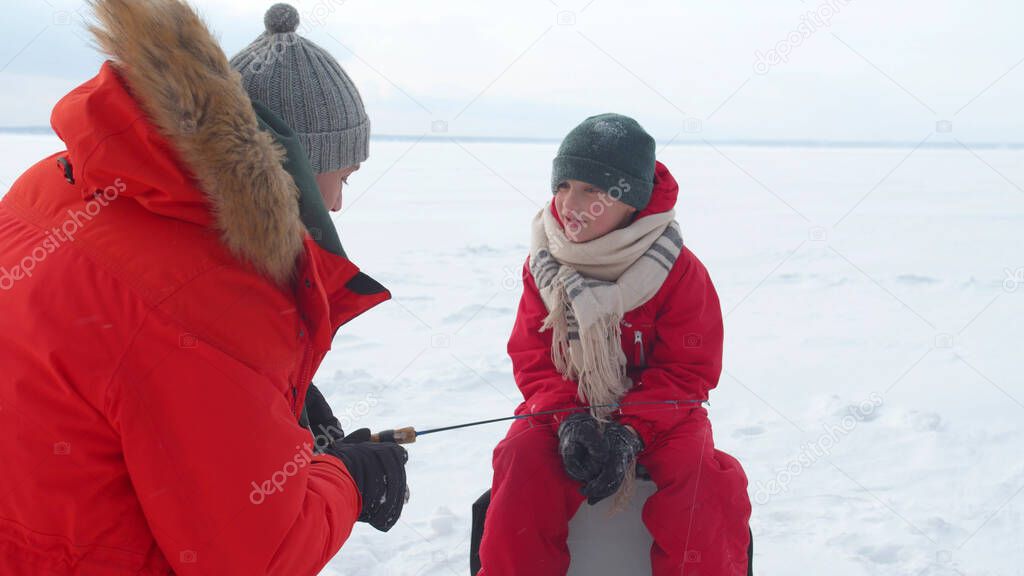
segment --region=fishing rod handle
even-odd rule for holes
[[[396,429],[386,430],[371,434],[371,442],[389,442],[399,444],[410,444],[416,442],[416,431],[412,426]]]

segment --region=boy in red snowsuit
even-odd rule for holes
[[[586,498],[591,504],[618,493],[625,498],[637,462],[645,468],[659,489],[643,506],[643,519],[652,536],[651,563],[654,575],[739,576],[747,574],[748,521],[750,512],[746,477],[737,459],[714,448],[710,423],[701,404],[718,381],[721,370],[723,331],[719,300],[704,265],[684,245],[673,211],[679,187],[666,167],[654,159],[654,141],[634,120],[613,113],[590,117],[566,136],[553,163],[553,201],[534,218],[531,253],[523,272],[524,290],[508,347],[516,379],[525,399],[516,414],[569,410],[516,421],[494,451],[492,492],[480,552],[483,575],[564,575],[569,565],[568,523]]]

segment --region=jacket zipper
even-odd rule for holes
[[[634,334],[634,342],[636,346],[637,354],[639,361],[639,367],[644,368],[646,367],[646,361],[644,352],[643,339],[643,335],[641,331],[635,329]]]
[[[301,385],[309,371],[309,365],[311,364],[312,346],[310,337],[304,323],[300,329],[300,333],[304,335],[305,342],[304,353],[300,369],[297,380],[292,386],[292,412],[298,419],[299,415],[297,409],[297,387]]]

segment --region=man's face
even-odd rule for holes
[[[316,180],[321,194],[324,200],[325,206],[331,211],[336,212],[342,209],[343,187],[347,182],[348,177],[360,168],[359,164],[334,171],[316,175]]]

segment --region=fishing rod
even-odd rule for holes
[[[458,429],[505,421],[523,419],[532,417],[600,408],[609,408],[616,409],[627,406],[648,405],[676,405],[708,402],[705,400],[665,400],[661,401],[648,401],[592,405],[536,412],[470,422],[418,431],[413,426],[387,430],[371,434],[370,440],[374,442],[390,442],[400,444],[407,444],[414,443],[419,436]]]

